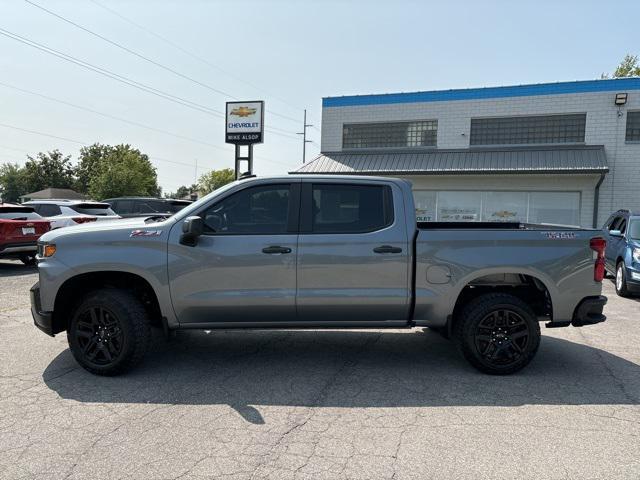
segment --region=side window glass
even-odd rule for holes
[[[287,232],[288,217],[290,196],[290,186],[286,184],[278,184],[252,187],[245,189],[230,196],[204,211],[201,215],[204,221],[206,233],[231,234],[281,234]]]
[[[613,230],[617,230],[618,225],[621,223],[622,217],[615,217],[613,221],[611,223],[609,229],[609,231]]]
[[[121,200],[116,202],[117,206],[117,209],[113,209],[118,213],[126,214],[131,213],[133,213],[133,201],[129,200]]]
[[[312,214],[311,228],[314,233],[350,233],[369,232],[381,229],[393,223],[393,207],[391,197],[391,189],[387,186],[336,184],[314,184],[312,188]]]
[[[626,219],[623,218],[621,222],[619,224],[617,228],[623,234],[625,233],[626,229],[626,223],[627,225]]]

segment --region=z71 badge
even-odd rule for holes
[[[141,230],[137,229],[139,230],[134,230],[130,233],[130,237],[140,237],[157,236],[161,235],[162,231],[160,230]]]
[[[549,239],[555,239],[559,240],[568,239],[575,239],[577,235],[573,232],[540,232]]]

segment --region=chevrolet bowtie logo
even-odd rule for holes
[[[256,113],[257,109],[253,108],[250,108],[242,106],[231,111],[230,115],[235,115],[241,117],[247,117]]]

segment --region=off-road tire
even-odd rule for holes
[[[454,326],[454,338],[458,348],[466,360],[477,369],[487,374],[504,375],[515,373],[529,364],[536,354],[540,343],[540,327],[536,316],[528,304],[513,295],[502,293],[488,293],[480,296],[470,301],[462,310]],[[500,354],[500,358],[493,359],[493,350],[490,358],[487,353],[491,344]],[[494,327],[488,327],[493,319]],[[485,354],[480,350],[486,347]],[[521,333],[526,329],[526,334]]]
[[[71,318],[67,331],[67,336],[70,349],[77,362],[88,371],[96,375],[113,376],[125,373],[141,362],[149,347],[151,340],[150,324],[148,315],[142,303],[129,291],[113,288],[104,288],[86,294],[71,311]],[[92,360],[90,355],[99,350]],[[100,317],[107,318],[100,323]],[[114,350],[118,354],[111,354]],[[111,359],[107,359],[106,352]],[[97,322],[92,321],[97,318]],[[116,342],[117,337],[120,341]]]

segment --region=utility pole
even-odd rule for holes
[[[198,160],[199,159],[195,158],[195,162],[194,179],[194,184],[197,184],[198,178]]]
[[[310,124],[307,124],[306,116],[307,112],[305,108],[304,112],[303,125],[303,132],[297,132],[298,135],[302,135],[303,137],[303,149],[302,151],[303,165],[306,161],[306,143],[311,143],[311,140],[306,140],[306,132],[308,127],[312,127],[314,125]]]

